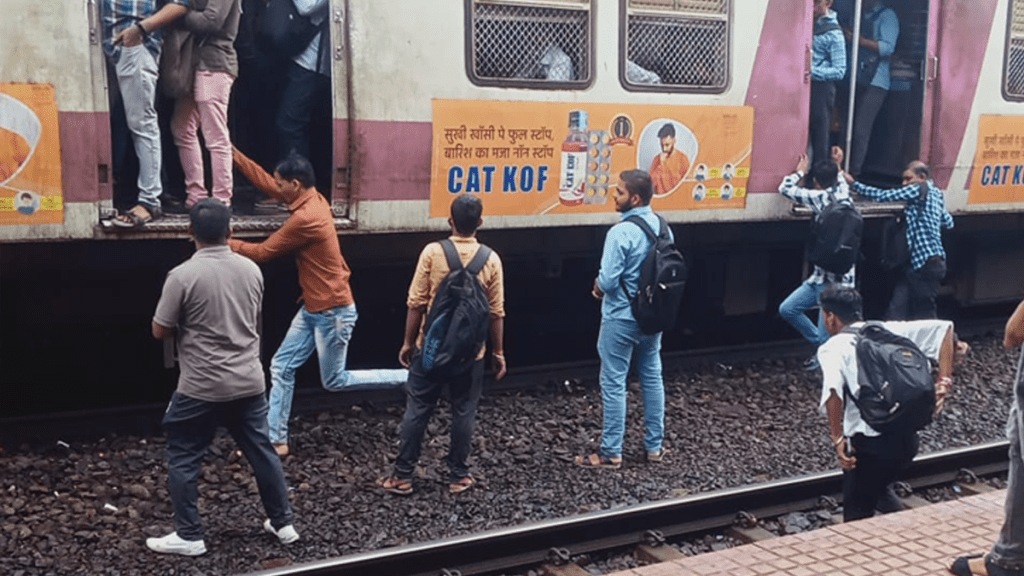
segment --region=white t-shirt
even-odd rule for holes
[[[855,334],[840,333],[833,336],[818,348],[817,356],[823,373],[822,392],[819,406],[822,413],[826,413],[825,405],[833,390],[840,399],[844,399],[844,385],[849,388],[851,394],[859,397],[858,369],[856,359]],[[942,343],[947,333],[953,326],[952,322],[944,320],[919,320],[915,321],[893,321],[881,323],[887,330],[912,340],[928,358],[937,361]],[[852,400],[844,403],[844,420],[843,425],[844,435],[849,437],[859,433],[869,436],[877,436],[881,434],[864,422],[855,403]],[[859,328],[864,322],[856,322],[849,327]]]

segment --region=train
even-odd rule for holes
[[[807,273],[802,250],[809,219],[776,191],[807,147],[813,0],[330,0],[327,39],[332,70],[321,117],[312,133],[320,191],[330,197],[363,317],[394,334],[356,336],[353,362],[392,362],[404,311],[404,289],[420,246],[448,229],[446,207],[456,193],[478,194],[484,202],[483,240],[499,249],[509,266],[509,328],[529,337],[526,342],[509,341],[510,353],[542,362],[592,356],[597,309],[587,296],[605,230],[617,220],[609,194],[621,169],[653,169],[667,133],[685,159],[657,189],[652,206],[672,224],[691,265],[691,278],[678,331],[666,335],[666,348],[745,340],[787,329],[773,317],[778,303]],[[13,383],[63,382],[70,373],[95,374],[107,365],[125,388],[141,363],[160,364],[149,344],[113,336],[115,327],[146,325],[165,270],[188,255],[186,218],[169,216],[129,232],[109,225],[119,201],[109,69],[103,52],[100,0],[5,0],[0,27],[0,306],[4,312],[0,367],[7,375],[0,396],[14,399]],[[882,0],[899,15],[901,35],[891,62],[893,83],[874,128],[861,179],[878,186],[896,186],[905,163],[919,158],[929,164],[957,226],[945,236],[950,268],[941,293],[946,311],[1011,302],[1024,291],[1024,0]],[[881,309],[893,279],[876,264],[880,225],[899,212],[900,206],[862,204],[867,223],[859,283],[872,312]],[[269,341],[284,330],[296,292],[289,263],[268,267],[268,296],[282,305],[265,309]],[[235,236],[266,237],[283,217],[239,214],[232,223]],[[839,89],[833,137],[848,146],[856,91]],[[235,114],[235,145],[244,152],[268,143],[253,127],[259,118]],[[242,71],[234,87],[232,106],[262,85]],[[861,15],[870,0],[836,0],[835,9]],[[39,387],[37,402],[52,398],[55,385]],[[82,348],[89,361],[69,360],[68,349]],[[174,163],[174,146],[164,143],[165,166]]]

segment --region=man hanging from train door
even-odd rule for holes
[[[863,11],[861,27],[861,36],[858,40],[859,49],[855,108],[850,155],[849,172],[855,176],[860,176],[875,122],[890,88],[890,59],[895,50],[900,33],[900,23],[895,11],[887,7],[882,0],[863,0]],[[844,30],[847,39],[852,39],[852,31]]]
[[[973,554],[957,557],[948,570],[956,576],[1024,576],[1024,487],[1021,483],[1024,472],[1024,460],[1022,456],[1022,445],[1024,438],[1024,353],[1022,348],[1012,392],[1013,399],[1006,426],[1006,432],[1009,443],[1009,457],[1010,467],[1006,494],[1004,523],[995,544],[988,554]],[[1008,349],[1019,348],[1024,344],[1024,302],[1022,300],[1007,322],[1004,333],[1004,347]]]
[[[185,15],[190,0],[103,0],[101,7],[103,23],[103,49],[116,68],[117,88],[124,106],[129,130],[139,162],[138,188],[134,206],[112,219],[112,225],[128,228],[140,227],[162,215],[160,197],[163,191],[161,179],[162,154],[160,130],[155,106],[161,38],[159,30]],[[122,138],[127,136],[114,132],[112,138]],[[114,142],[115,150],[120,143]]]
[[[830,158],[830,138],[832,118],[836,94],[836,82],[841,81],[846,75],[847,59],[845,41],[835,12],[831,8],[834,0],[814,0],[813,8],[814,26],[812,45],[810,115],[809,126],[811,146],[811,165]]]
[[[954,223],[953,218],[945,208],[944,195],[931,178],[929,166],[920,160],[909,163],[903,174],[903,187],[885,190],[865,185],[859,182],[852,182],[852,190],[861,197],[878,202],[905,202],[906,240],[910,258],[894,290],[885,316],[887,320],[902,320],[937,318],[936,299],[940,284],[947,272],[946,255],[942,242],[942,229],[953,229]]]
[[[406,381],[409,372],[403,369],[352,370],[346,368],[348,347],[358,316],[349,280],[351,272],[342,254],[330,204],[316,188],[312,164],[303,157],[293,154],[281,161],[272,176],[236,149],[233,156],[236,167],[259,190],[272,197],[287,203],[291,214],[281,227],[262,242],[254,243],[233,239],[229,241],[231,249],[260,263],[294,253],[302,292],[302,303],[271,363],[270,409],[268,415],[271,439],[279,456],[289,455],[288,425],[295,385],[295,374],[316,349],[319,361],[322,386],[327,390],[342,391],[357,388],[398,386]]]

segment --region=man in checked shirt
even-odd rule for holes
[[[903,187],[885,190],[851,181],[853,191],[861,197],[879,202],[906,202],[907,245],[910,251],[910,263],[895,288],[886,313],[886,320],[933,319],[937,317],[935,301],[939,286],[946,273],[946,254],[943,248],[941,234],[942,229],[952,229],[954,225],[953,218],[945,208],[943,192],[936,187],[930,176],[930,168],[924,162],[914,161],[909,164],[903,173]]]
[[[799,185],[807,173],[809,162],[806,155],[801,155],[795,172],[785,177],[779,187],[779,193],[796,203],[810,208],[816,216],[828,205],[834,202],[851,202],[848,186],[840,174],[839,164],[842,160],[842,149],[833,146],[831,160],[816,161],[810,174],[815,188],[804,188]],[[822,314],[819,309],[816,326],[806,315],[807,311],[818,307],[819,297],[826,287],[832,284],[853,288],[855,284],[855,265],[842,275],[834,274],[815,266],[812,274],[779,305],[779,315],[802,335],[805,339],[816,347],[824,343],[830,337],[825,328]],[[820,368],[816,354],[804,361],[804,368],[810,371]]]

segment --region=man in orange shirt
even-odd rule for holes
[[[481,395],[486,341],[480,348],[469,371],[450,378],[428,376],[422,365],[423,324],[429,306],[433,304],[439,287],[451,270],[441,242],[431,242],[421,252],[409,290],[407,303],[408,309],[404,342],[399,354],[399,361],[410,370],[407,385],[407,406],[400,429],[401,441],[393,472],[378,483],[385,491],[404,495],[413,492],[412,476],[419,457],[424,432],[443,388],[448,385],[452,410],[451,441],[448,459],[450,493],[460,493],[473,486],[475,482],[469,471],[467,462],[470,452],[478,402]],[[492,358],[497,369],[496,379],[501,379],[506,371],[503,344],[504,296],[502,264],[496,252],[491,252],[477,274],[477,278],[485,290],[490,315],[489,334],[492,347]],[[472,269],[470,264],[481,247],[474,235],[481,224],[482,204],[478,197],[464,194],[453,199],[449,221],[452,231],[450,238],[463,266]]]
[[[660,141],[662,152],[653,159],[649,172],[653,182],[655,195],[667,194],[679,184],[689,169],[689,161],[683,153],[675,149],[676,133],[674,125],[666,122],[659,130],[657,134]]]
[[[346,371],[347,347],[358,316],[349,283],[350,270],[341,252],[330,204],[316,189],[313,169],[308,159],[293,154],[279,163],[272,178],[260,166],[235,149],[234,161],[240,172],[265,194],[288,204],[291,215],[278,230],[261,243],[250,243],[230,238],[229,243],[232,250],[260,264],[291,253],[295,254],[303,302],[271,363],[271,387],[268,417],[271,438],[278,455],[288,455],[287,430],[294,390],[296,370],[305,363],[315,349],[319,359],[322,384],[326,390],[337,391],[358,387],[395,386],[405,382],[409,373],[402,369]]]

